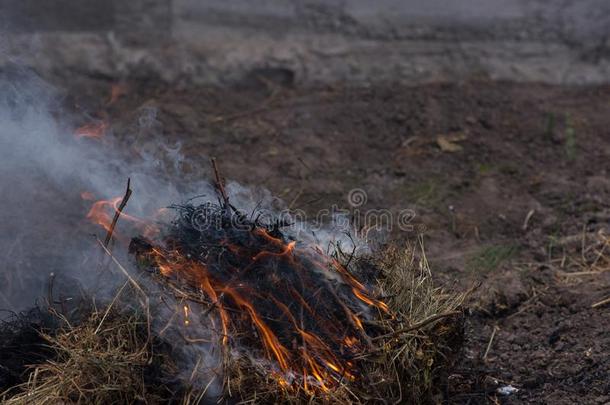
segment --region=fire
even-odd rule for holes
[[[116,83],[118,84],[113,84],[111,87],[111,93],[109,98],[106,104],[109,106],[115,104],[118,99],[127,94],[128,90],[127,86],[123,84],[120,84]]]
[[[344,344],[350,348],[354,346],[358,343],[358,339],[356,337],[350,336],[346,336],[343,341]]]
[[[190,324],[189,313],[189,309],[188,305],[184,305],[183,307],[184,317],[184,325],[187,326]]]
[[[311,394],[328,392],[346,381],[354,381],[360,377],[358,356],[370,346],[368,323],[375,317],[392,316],[386,304],[379,300],[337,260],[312,247],[284,237],[276,228],[253,224],[249,227],[232,228],[226,211],[215,209],[203,210],[223,216],[219,221],[211,221],[219,226],[203,230],[196,227],[193,215],[198,215],[196,207],[185,206],[183,211],[162,231],[152,222],[121,213],[122,217],[144,232],[147,236],[132,239],[129,248],[140,268],[150,271],[188,296],[193,292],[204,305],[202,319],[208,319],[221,347],[230,356],[242,349],[269,363],[268,375],[273,376],[280,389],[301,390]],[[122,198],[96,201],[87,216],[93,222],[108,230]],[[181,304],[183,326],[192,328],[192,305]]]
[[[116,197],[109,200],[100,200],[93,203],[86,216],[89,221],[100,226],[107,232],[111,229],[112,222],[115,214],[120,213],[121,218],[135,226],[147,237],[155,237],[159,232],[159,228],[154,224],[131,215],[119,211],[119,206],[123,197]],[[81,198],[86,201],[95,200],[94,195],[90,192],[81,192]],[[115,229],[114,234],[120,238],[122,237]],[[160,215],[163,212],[159,210]]]
[[[110,125],[104,120],[101,121],[89,123],[77,128],[74,135],[78,138],[82,138],[101,139],[106,133]]]
[[[80,194],[82,200],[88,201],[92,201],[95,200],[95,196],[92,192],[84,191]]]
[[[253,306],[236,292],[224,287],[223,291],[227,293],[237,304],[245,309],[250,316],[252,321],[257,327],[263,338],[263,342],[269,353],[273,353],[282,371],[288,370],[288,365],[289,355],[288,351],[279,341],[277,337],[261,318]]]
[[[220,317],[222,326],[222,344],[226,346],[228,343],[228,329],[229,319],[228,315],[223,307],[219,302],[219,298],[216,292],[210,283],[207,277],[202,280],[201,285],[202,289],[212,298],[214,303],[217,303],[219,310]]]
[[[153,263],[153,267],[165,278],[196,287],[207,296],[211,307],[216,309],[221,327],[220,335],[223,348],[238,343],[230,338],[234,330],[244,331],[244,326],[249,323],[258,333],[258,341],[263,355],[277,364],[277,371],[272,373],[281,389],[291,389],[295,384],[307,392],[328,392],[342,380],[352,381],[358,378],[359,370],[351,357],[367,346],[365,326],[359,316],[335,292],[324,297],[316,297],[316,291],[310,291],[306,283],[308,279],[318,276],[324,278],[323,273],[334,268],[333,262],[318,254],[298,247],[296,241],[285,242],[265,232],[253,232],[264,245],[256,254],[252,255],[248,246],[232,244],[227,238],[222,240],[220,249],[233,255],[229,262],[244,260],[241,267],[231,267],[225,278],[216,267],[215,260],[209,266],[192,259],[178,249],[165,249],[160,246],[140,247],[132,243],[132,251],[144,262]],[[285,289],[283,294],[276,292],[270,283],[262,282],[252,274],[268,268],[267,280],[282,280],[282,276],[272,277],[273,269],[283,265],[296,270],[305,290],[301,293],[295,288]],[[346,283],[344,294],[350,294],[365,305],[387,311],[385,304],[370,297],[365,288],[354,279],[354,283]],[[241,344],[257,344],[250,337]],[[350,320],[341,322],[341,313],[345,313]],[[318,287],[312,286],[311,290],[319,290],[324,281]],[[324,308],[315,300],[325,301]],[[271,316],[274,310],[278,312]]]
[[[355,296],[359,299],[365,303],[370,306],[376,307],[381,310],[387,314],[391,313],[390,312],[389,307],[381,301],[371,298],[366,291],[365,286],[352,276],[343,265],[339,263],[335,258],[332,263],[336,269],[343,277],[346,282],[353,286],[352,290]]]
[[[97,120],[87,123],[79,127],[75,130],[74,135],[77,138],[86,138],[98,140],[102,139],[107,133],[110,126],[108,119],[108,114],[105,110],[101,110],[96,113],[101,118]],[[121,97],[127,94],[127,89],[126,85],[120,84],[113,84],[111,87],[110,95],[107,102],[105,103],[106,107],[110,106],[117,102]]]
[[[122,198],[118,197],[111,200],[101,200],[94,203],[88,212],[87,217],[91,222],[100,226],[109,232],[111,225],[112,221],[114,212],[118,211],[118,206]],[[81,193],[81,197],[84,195]]]

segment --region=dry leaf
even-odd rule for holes
[[[440,135],[438,136],[436,142],[440,149],[444,152],[457,152],[463,150],[463,147],[457,144],[457,142],[465,140],[468,137],[464,134],[460,133],[454,133],[456,134]]]

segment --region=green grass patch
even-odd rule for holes
[[[409,185],[405,188],[404,193],[408,199],[418,205],[433,207],[438,207],[447,196],[448,192],[447,187],[441,180],[434,178],[430,178],[421,182]]]
[[[472,255],[468,260],[466,264],[466,269],[469,271],[473,271],[486,273],[494,271],[499,268],[502,264],[511,259],[518,253],[518,246],[510,244],[504,245],[495,245],[484,247]]]
[[[494,166],[491,164],[483,163],[479,163],[477,166],[477,170],[478,174],[483,176],[486,175],[490,174],[494,169]]]
[[[570,162],[576,159],[576,135],[575,130],[568,120],[567,125],[565,132],[565,141],[564,145],[567,158]]]

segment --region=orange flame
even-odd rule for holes
[[[93,193],[88,191],[82,191],[80,195],[83,200],[87,201],[91,201],[95,200],[95,197]]]
[[[189,315],[189,307],[186,305],[183,306],[184,318],[184,322],[185,326],[189,326],[190,322]]]
[[[118,211],[118,206],[122,198],[123,197],[118,197],[111,200],[101,200],[94,203],[88,213],[87,216],[88,219],[95,224],[99,225],[107,231],[111,230],[110,229],[113,217],[113,212]]]
[[[102,227],[107,232],[111,229],[111,225],[115,214],[119,213],[119,209],[118,209],[123,197],[117,197],[110,200],[100,200],[94,203],[90,209],[86,217],[88,219],[93,223]],[[156,236],[160,231],[157,226],[134,216],[129,215],[120,211],[121,218],[138,227],[145,236],[150,237]],[[82,192],[80,197],[86,200],[94,199],[92,193],[88,192]],[[115,229],[114,234],[118,235]]]
[[[97,121],[99,122],[94,122],[86,124],[76,129],[75,134],[76,138],[82,138],[101,139],[105,135],[109,125],[106,121]]]
[[[287,349],[281,344],[276,336],[273,332],[262,320],[252,305],[241,297],[237,292],[227,288],[223,288],[223,292],[227,293],[236,303],[247,311],[255,325],[256,325],[263,338],[263,342],[269,351],[273,353],[282,371],[286,371],[288,368],[288,359],[289,353]]]

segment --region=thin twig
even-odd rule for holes
[[[525,231],[529,228],[528,227],[530,220],[534,214],[535,212],[534,208],[533,210],[532,208],[527,214],[525,218],[524,222],[522,226],[522,230]]]
[[[48,306],[51,307],[53,306],[53,290],[55,277],[55,273],[51,272],[49,278],[49,282],[48,286],[47,293]]]
[[[460,311],[452,311],[446,313],[434,315],[407,328],[400,329],[390,333],[372,338],[372,341],[377,341],[382,339],[391,338],[406,333],[423,328],[429,324],[434,322],[440,319],[460,314]]]
[[[213,167],[217,189],[221,196],[224,202],[225,206],[225,208],[229,206],[229,199],[225,191],[222,180],[220,176],[216,161],[216,158],[211,158],[211,162]]]
[[[146,293],[129,273],[106,247],[98,238],[97,241],[102,247],[104,251],[113,261],[117,266],[130,282],[134,288],[140,292],[144,297],[148,297]]]
[[[104,242],[104,247],[108,247],[110,242],[116,225],[118,220],[130,197],[132,193],[130,186],[130,178],[128,178],[126,191],[124,196],[119,206],[116,210],[113,220],[110,226]]]
[[[483,356],[483,360],[485,361],[489,353],[493,343],[495,336],[499,329],[500,328],[496,325],[495,325],[492,332],[491,336],[486,348],[485,352]]]
[[[118,298],[129,283],[127,280],[119,290],[111,302],[108,306],[101,320],[98,325],[93,334],[95,335],[98,333],[107,317]]]
[[[134,288],[142,295],[144,302],[141,304],[145,307],[147,318],[147,331],[148,335],[147,344],[151,338],[151,321],[150,314],[149,299],[148,295],[140,286],[136,281],[102,242],[97,237],[96,240],[100,245],[105,253],[107,254],[129,281]]]
[[[607,298],[592,305],[591,308],[597,308],[607,304],[610,304],[610,297]]]

